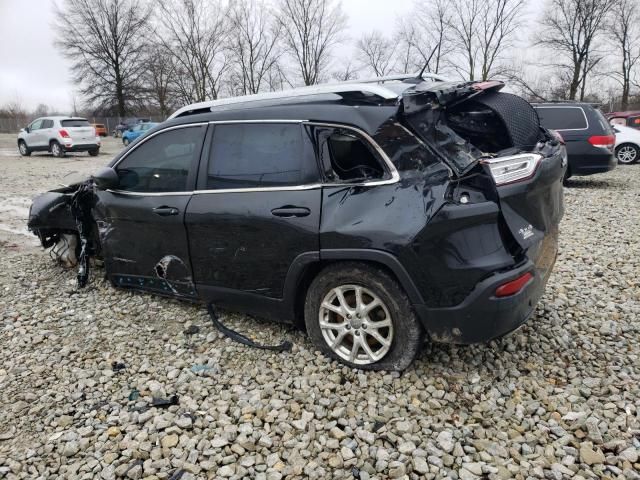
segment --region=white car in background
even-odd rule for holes
[[[637,162],[640,158],[640,130],[625,126],[624,125],[611,125],[615,133],[615,154],[616,158],[620,164],[631,164]]]
[[[20,131],[18,137],[18,148],[22,156],[29,156],[32,152],[41,151],[47,151],[58,157],[62,157],[68,152],[78,152],[87,151],[92,156],[98,156],[101,143],[100,137],[96,133],[95,128],[84,118],[61,116],[52,116],[35,119],[31,124]]]

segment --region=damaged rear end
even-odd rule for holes
[[[405,124],[452,172],[443,205],[421,235],[421,241],[439,246],[444,266],[454,272],[435,296],[427,294],[423,305],[415,305],[426,329],[434,340],[457,343],[472,343],[489,340],[508,333],[523,324],[533,311],[542,294],[556,258],[558,241],[558,226],[564,212],[562,182],[567,162],[565,148],[554,134],[542,128],[534,108],[520,97],[501,92],[502,82],[418,84],[404,93],[402,99],[402,119]],[[446,240],[437,232],[445,232]]]

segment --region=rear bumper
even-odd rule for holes
[[[613,153],[600,149],[594,147],[590,147],[588,152],[570,152],[568,156],[568,161],[571,175],[582,176],[607,172],[612,170],[616,167],[617,162]]]
[[[68,145],[63,145],[64,150],[67,152],[78,152],[85,151],[96,150],[100,148],[100,144],[76,144],[78,145],[66,146]]]
[[[497,273],[479,282],[465,300],[456,306],[441,308],[433,308],[423,305],[413,305],[426,331],[434,341],[445,343],[466,344],[481,343],[504,335],[516,329],[526,322],[543,293],[557,254],[557,235],[548,235],[543,242],[529,250],[536,258],[535,262],[530,258],[521,266],[505,272]],[[509,281],[517,278],[529,271],[534,276],[519,292],[511,296],[499,298],[495,296],[496,288]]]

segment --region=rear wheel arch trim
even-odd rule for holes
[[[322,249],[318,252],[306,252],[299,255],[295,258],[289,268],[286,276],[283,294],[284,300],[292,308],[297,323],[300,305],[304,306],[304,302],[309,285],[324,266],[336,262],[361,262],[380,266],[389,271],[406,293],[412,304],[423,304],[423,298],[405,268],[393,254],[381,250],[369,249]]]

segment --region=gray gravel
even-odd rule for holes
[[[166,479],[184,469],[183,480],[197,478],[461,478],[575,478],[640,478],[640,284],[637,273],[640,269],[640,166],[632,166],[590,178],[576,179],[566,191],[566,215],[562,225],[561,252],[545,295],[530,323],[512,336],[486,345],[467,347],[428,345],[412,367],[403,374],[349,370],[317,353],[301,332],[225,312],[225,322],[265,343],[288,339],[295,345],[290,355],[246,348],[222,337],[209,323],[203,307],[114,289],[95,274],[89,288],[76,292],[74,272],[62,270],[23,235],[8,232],[0,241],[0,432],[0,478]],[[0,157],[10,174],[0,177],[0,191],[24,195],[25,183],[39,187],[42,181],[11,166],[21,158]],[[168,408],[148,408],[153,396],[165,398],[177,394],[180,403]],[[187,335],[183,332],[191,325],[200,326],[199,334]],[[45,156],[54,169],[56,160]]]

